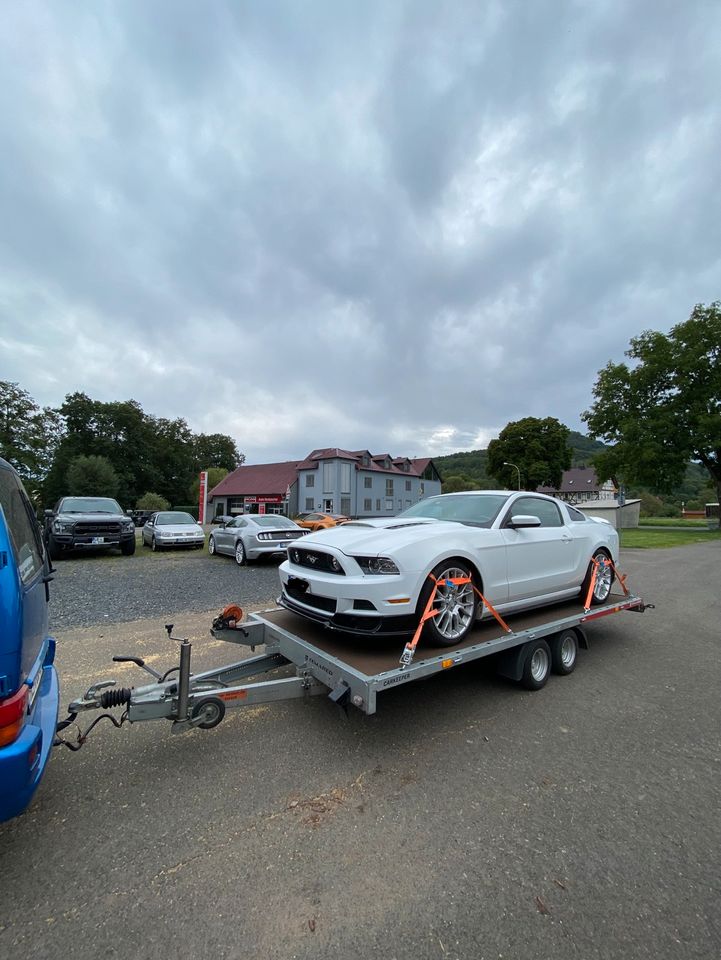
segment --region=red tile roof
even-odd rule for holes
[[[227,476],[209,492],[208,497],[253,495],[261,493],[269,495],[285,495],[288,487],[297,482],[297,471],[301,464],[297,461],[284,462],[258,465],[242,465]]]
[[[599,481],[594,470],[589,467],[576,467],[563,472],[560,486],[557,488],[546,486],[537,487],[539,492],[550,494],[559,493],[572,493],[581,491],[594,492],[598,492],[605,484]]]

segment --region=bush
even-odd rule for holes
[[[197,504],[195,505],[174,505],[173,509],[177,511],[181,511],[189,513],[197,521],[199,513],[199,508]]]
[[[152,512],[166,510],[169,508],[169,503],[163,496],[151,492],[147,492],[136,501],[136,509],[150,511]]]

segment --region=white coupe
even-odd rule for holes
[[[430,643],[450,646],[463,640],[477,618],[490,615],[469,583],[461,584],[450,582],[470,576],[473,584],[502,615],[587,595],[594,567],[597,572],[591,602],[595,605],[607,602],[614,578],[613,567],[618,561],[619,535],[608,521],[588,516],[562,501],[534,492],[480,491],[440,495],[423,500],[394,518],[357,520],[313,534],[288,547],[288,557],[279,568],[282,590],[279,604],[309,619],[343,631],[364,634],[406,634],[416,629],[436,582],[438,587],[433,606],[439,611],[424,627]]]

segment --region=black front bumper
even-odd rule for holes
[[[407,636],[413,633],[419,624],[417,620],[412,614],[395,617],[363,617],[345,613],[341,614],[325,612],[319,609],[311,610],[298,603],[284,591],[276,602],[286,609],[328,629],[360,636],[382,636],[386,637]]]

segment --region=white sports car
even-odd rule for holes
[[[473,584],[502,615],[587,595],[593,569],[598,570],[591,603],[604,603],[610,594],[614,576],[609,560],[618,563],[619,536],[610,522],[588,516],[562,501],[534,492],[480,491],[442,495],[422,500],[395,518],[354,521],[313,534],[288,547],[288,558],[279,568],[282,588],[281,605],[312,620],[343,631],[357,633],[406,634],[416,629],[436,581],[439,585],[433,605],[438,611],[424,627],[430,641],[440,645],[454,645],[463,639],[477,618],[490,615],[469,583],[456,585],[450,580],[471,576]]]

